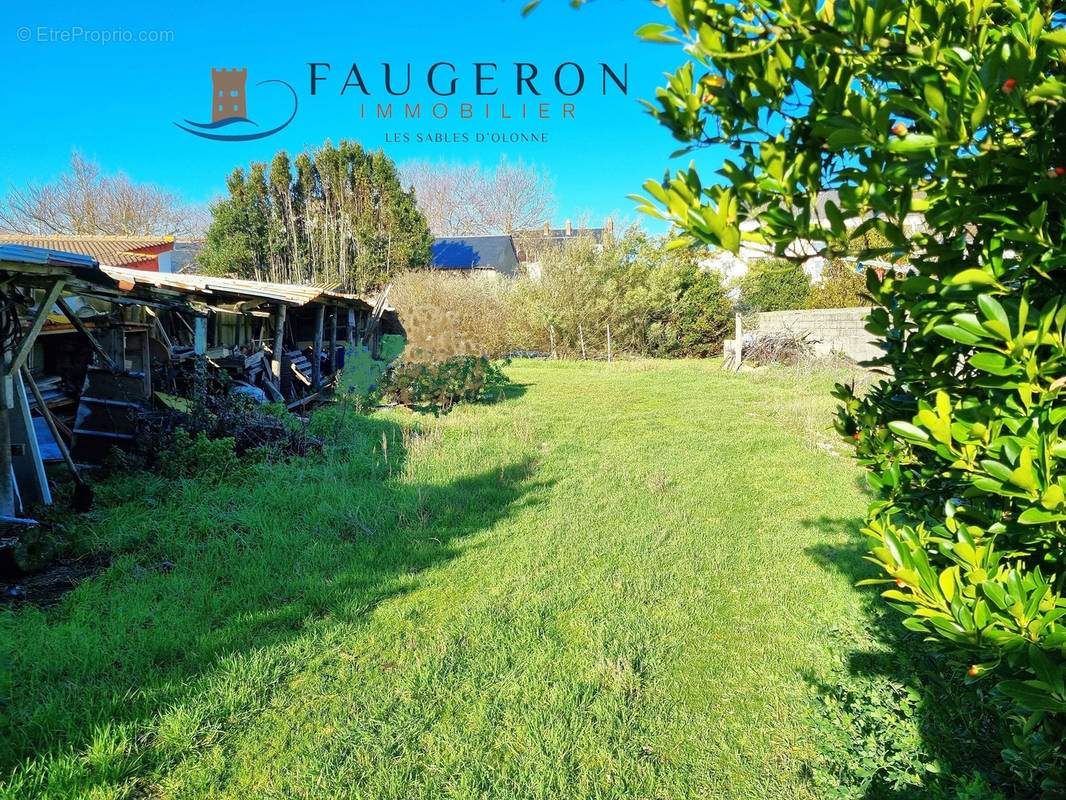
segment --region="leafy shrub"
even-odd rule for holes
[[[165,476],[175,478],[205,478],[222,479],[233,473],[239,465],[239,460],[234,450],[234,440],[230,438],[209,439],[203,431],[192,436],[187,430],[179,429],[174,432],[171,447],[160,460],[160,470]]]
[[[640,32],[646,39],[682,44],[685,60],[657,93],[652,115],[691,148],[722,142],[734,149],[714,185],[703,182],[694,165],[666,180],[647,181],[647,211],[676,223],[694,239],[736,251],[748,224],[782,256],[798,240],[815,244],[822,256],[910,257],[913,275],[867,279],[876,304],[867,329],[882,340],[884,381],[862,397],[841,386],[839,431],[853,440],[878,497],[866,516],[871,558],[887,572],[885,598],[906,615],[905,626],[968,658],[970,678],[993,686],[1019,724],[1004,756],[1024,780],[1039,781],[1049,797],[1066,794],[1066,406],[1066,304],[1062,275],[1066,262],[1066,16],[1061,5],[1027,0],[961,3],[950,0],[808,3],[761,0],[749,4],[668,3],[674,25],[648,25]],[[889,247],[856,249],[855,235],[880,231]],[[908,218],[922,213],[925,225],[908,230]]]
[[[382,387],[383,396],[403,405],[414,406],[427,406],[445,411],[460,402],[475,402],[498,399],[509,382],[500,365],[483,356],[479,357],[458,355],[440,361],[428,362],[410,362],[402,364],[389,371]]]
[[[876,269],[856,259],[834,258],[829,259],[821,276],[812,285],[808,308],[848,308],[868,306],[873,302],[866,287],[867,273]],[[854,233],[848,237],[848,247],[856,251],[869,252],[879,251],[890,252],[895,250],[887,238],[875,229],[871,228],[860,233]],[[900,265],[908,261],[895,252],[892,260]],[[877,258],[878,263],[885,263],[885,258]]]
[[[721,354],[723,342],[731,328],[733,305],[722,283],[720,272],[701,269],[692,262],[681,266],[677,272],[677,286],[670,316],[672,324],[670,331],[673,335],[667,337],[663,343],[651,350],[651,355],[706,357]]]
[[[606,326],[610,325],[612,352],[646,356],[703,356],[719,353],[729,324],[731,305],[718,273],[699,269],[697,252],[672,246],[677,243],[668,237],[654,237],[633,228],[617,239],[607,238],[600,244],[583,235],[543,254],[535,278],[519,280],[510,299],[512,340],[516,348],[554,352],[563,356],[605,357],[607,350]]]
[[[751,263],[748,272],[739,279],[740,296],[738,306],[741,313],[745,313],[799,309],[806,307],[811,293],[811,285],[810,280],[799,263],[767,259]]]
[[[820,279],[812,284],[808,305],[811,309],[852,308],[870,305],[870,299],[866,289],[866,279],[865,272],[860,272],[855,263],[833,258],[828,263]]]
[[[868,327],[889,343],[883,362],[893,375],[861,399],[847,386],[836,388],[842,403],[837,430],[854,441],[861,463],[869,469],[868,481],[882,498],[870,508],[867,527],[872,559],[888,573],[886,599],[908,615],[905,625],[968,652],[972,679],[992,678],[1026,721],[1004,754],[1022,773],[1051,787],[1066,788],[1066,691],[1066,644],[1063,539],[1066,516],[1066,411],[1058,395],[1065,384],[1063,346],[1066,318],[1060,290],[1040,270],[1009,261],[995,251],[984,267],[959,269],[930,296],[934,281],[925,275],[904,280],[888,277],[875,291],[883,307],[874,310]]]
[[[581,234],[559,246],[545,249],[531,274],[511,278],[494,273],[469,275],[437,270],[405,272],[396,279],[390,300],[400,311],[415,358],[445,358],[456,353],[497,358],[522,351],[572,356],[605,357],[609,325],[613,353],[663,357],[684,356],[700,357],[719,354],[730,323],[732,304],[717,272],[699,269],[697,253],[670,247],[671,240],[632,229],[617,238],[606,236],[601,243]]]

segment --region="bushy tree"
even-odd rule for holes
[[[367,152],[358,143],[342,140],[334,147],[330,142],[299,155],[292,162],[284,151],[277,153],[269,164],[254,162],[247,171],[237,168],[227,179],[228,197],[212,206],[213,219],[200,261],[207,273],[278,282],[338,285],[359,293],[380,285],[398,271],[428,265],[432,240],[426,221],[415,205],[413,194],[402,189],[393,162],[381,151]]]
[[[807,306],[811,292],[811,283],[801,264],[784,260],[762,259],[751,264],[747,273],[739,279],[740,296],[738,305],[741,313],[761,312],[800,309]]]
[[[687,57],[649,108],[654,117],[690,148],[723,143],[733,152],[712,183],[693,167],[648,185],[646,211],[671,220],[697,240],[736,250],[743,235],[769,242],[783,258],[794,239],[825,243],[822,256],[909,257],[914,273],[867,280],[876,304],[868,328],[882,340],[887,377],[862,399],[843,386],[840,430],[854,442],[878,497],[866,520],[871,559],[887,573],[885,598],[907,615],[905,624],[965,657],[972,678],[989,683],[1023,721],[1004,755],[1019,772],[1061,792],[1066,711],[1066,537],[1066,305],[1064,296],[1066,248],[1066,33],[1062,5],[1041,0],[874,0],[770,0],[732,4],[694,0],[667,1],[673,23],[644,26],[645,39],[682,44]],[[860,219],[859,232],[879,230],[888,245],[858,252],[847,219]],[[925,230],[908,230],[903,222],[913,212],[925,214]],[[840,201],[818,205],[819,194],[835,189]],[[752,233],[740,232],[745,220],[759,221]]]
[[[862,268],[855,262],[836,258],[828,261],[819,279],[812,283],[808,300],[807,307],[814,309],[843,308],[851,308],[869,305],[870,299],[866,287],[866,273],[871,267]]]
[[[586,356],[606,353],[606,328],[610,325],[613,351],[652,356],[707,355],[720,352],[730,317],[730,304],[717,272],[699,270],[693,252],[671,247],[670,240],[631,229],[618,239],[608,237],[600,246],[590,237],[580,236],[558,248],[547,251],[540,262],[538,279],[523,281],[515,289],[515,341],[524,348],[548,349],[553,339],[558,353],[579,356],[583,339]]]
[[[681,264],[676,273],[677,286],[674,294],[675,298],[669,314],[670,325],[658,354],[697,357],[708,357],[721,354],[723,342],[730,330],[730,324],[733,317],[733,304],[717,271],[701,269],[693,262]]]

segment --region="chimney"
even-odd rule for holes
[[[566,235],[568,236],[572,235],[572,227],[571,220],[567,218],[566,223]]]

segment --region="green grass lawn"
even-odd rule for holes
[[[280,466],[260,464],[180,482],[136,475],[115,479],[97,490],[103,509],[79,527],[83,548],[114,552],[112,567],[51,609],[0,610],[0,794],[12,797],[319,798],[805,798],[849,791],[839,762],[870,746],[860,724],[826,702],[858,657],[886,651],[885,637],[867,591],[853,587],[863,574],[857,522],[867,502],[856,465],[833,449],[828,392],[834,373],[724,374],[715,362],[517,363],[507,369],[517,385],[503,403],[458,409],[440,419],[395,410],[364,417],[339,407],[317,414],[312,426],[339,441],[322,455]],[[912,725],[913,749],[932,748]]]

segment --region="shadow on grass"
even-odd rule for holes
[[[865,596],[866,625],[861,628],[844,619],[835,633],[844,662],[829,683],[810,672],[803,677],[817,690],[825,726],[820,748],[824,762],[819,766],[863,800],[902,800],[906,798],[955,798],[959,784],[1007,790],[1004,774],[998,771],[1003,728],[993,709],[982,704],[979,687],[965,683],[965,664],[936,650],[919,635],[903,627],[903,616],[882,601],[876,586],[859,587]],[[805,553],[825,570],[840,573],[853,583],[865,579],[883,577],[875,565],[865,560],[866,546],[859,520],[822,518],[805,521],[807,526],[831,532],[849,531],[851,542],[841,547],[824,545],[808,548]]]
[[[153,731],[162,715],[183,703],[199,711],[200,697],[212,697],[210,686],[235,669],[247,676],[245,689],[255,692],[254,708],[262,707],[280,679],[277,674],[253,672],[251,665],[264,653],[269,660],[314,625],[370,626],[374,608],[419,586],[421,573],[451,560],[470,546],[464,539],[493,525],[535,499],[527,495],[544,485],[535,480],[533,462],[522,458],[448,481],[418,483],[389,477],[402,472],[401,431],[393,421],[363,417],[351,437],[362,444],[330,460],[329,456],[262,467],[224,491],[215,485],[168,483],[156,477],[127,478],[120,491],[138,491],[138,499],[104,512],[103,517],[126,514],[119,559],[111,569],[46,613],[30,608],[0,616],[0,636],[13,646],[0,667],[0,783],[59,792],[50,773],[55,760],[64,761],[77,786],[109,785],[146,775],[172,757],[152,751]],[[123,731],[106,768],[87,755],[107,748],[107,731]],[[389,469],[383,473],[377,442],[391,442]],[[215,724],[224,730],[229,713],[216,710]],[[204,509],[204,497],[224,499]]]
[[[532,384],[528,384],[511,382],[506,385],[502,388],[502,394],[501,401],[517,399],[525,395]]]

